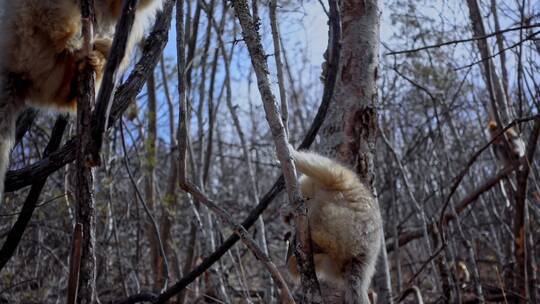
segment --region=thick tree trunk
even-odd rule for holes
[[[321,149],[324,154],[332,156],[353,167],[365,184],[373,189],[374,175],[374,167],[373,163],[377,124],[376,106],[377,102],[377,86],[379,55],[379,44],[380,8],[377,0],[343,0],[341,10],[342,27],[343,35],[340,63],[334,96],[325,121],[321,130]],[[379,301],[390,304],[392,300],[387,262],[384,258],[379,260],[379,271],[382,271],[380,288],[377,292]]]
[[[377,125],[376,107],[377,99],[377,82],[379,47],[379,14],[378,1],[350,0],[344,0],[342,7],[342,20],[343,34],[341,55],[337,81],[332,104],[328,111],[327,118],[323,124],[321,131],[321,148],[327,155],[334,156],[353,167],[367,185],[373,185],[373,155]]]

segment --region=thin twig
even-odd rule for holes
[[[399,297],[397,301],[397,303],[403,302],[409,294],[413,294],[416,299],[416,304],[423,304],[423,298],[420,289],[416,286],[411,286],[411,287],[405,290]]]
[[[0,272],[15,252],[31,219],[33,213],[37,206],[37,202],[47,179],[46,177],[40,180],[34,181],[17,219],[15,223],[9,232],[3,245],[0,251]],[[60,115],[53,128],[49,142],[46,147],[43,154],[45,158],[53,152],[59,147],[68,122],[67,116]]]
[[[68,284],[67,304],[74,304],[76,300],[78,292],[78,287],[80,271],[82,248],[83,228],[81,223],[77,223],[75,226],[72,239],[72,243],[70,261]]]
[[[120,130],[121,140],[124,156],[123,161],[127,172],[131,182],[142,205],[144,210],[150,221],[156,238],[158,242],[159,246],[160,255],[163,260],[164,276],[165,277],[163,285],[163,289],[167,288],[169,276],[169,267],[163,243],[157,223],[150,211],[150,210],[142,194],[139,189],[137,184],[132,174],[129,164],[128,151],[126,147],[124,133],[124,126],[123,121],[120,121]]]
[[[454,178],[455,181],[451,187],[450,192],[447,197],[444,203],[440,213],[439,226],[442,227],[444,223],[446,214],[445,213],[448,206],[453,195],[457,189],[463,179],[476,160],[480,155],[486,149],[509,129],[515,125],[515,124],[539,118],[540,114],[525,118],[516,119],[509,124],[499,132],[493,136],[493,138],[487,143],[472,155],[467,163],[460,173]]]
[[[302,288],[307,301],[311,303],[318,303],[322,302],[321,290],[316,276],[313,258],[309,225],[307,215],[307,208],[299,189],[295,167],[292,158],[287,136],[276,101],[271,89],[268,77],[269,70],[267,62],[267,58],[262,45],[257,22],[251,17],[249,7],[245,0],[234,0],[232,3],[241,26],[243,35],[257,79],[258,86],[266,116],[273,138],[276,149],[277,156],[280,162],[288,195],[289,204],[293,207],[296,239],[295,253],[301,278]]]
[[[280,43],[280,33],[278,24],[277,19],[277,0],[270,0],[269,5],[269,10],[271,29],[273,39],[274,49],[274,57],[276,64],[281,106],[281,115],[285,131],[289,136],[288,123],[288,105],[286,92],[283,71],[283,64],[281,58],[281,50],[282,46]]]
[[[488,38],[494,36],[508,32],[513,31],[518,31],[524,29],[531,28],[540,27],[540,24],[533,24],[529,25],[521,26],[509,28],[499,31],[494,32],[483,36],[454,40],[445,42],[433,45],[425,46],[413,49],[398,51],[394,51],[386,53],[385,52],[385,56],[402,54],[411,53],[434,48],[438,48],[443,46],[461,43],[475,41]]]
[[[289,289],[285,281],[276,266],[269,257],[257,244],[251,237],[246,229],[241,225],[236,224],[232,219],[234,218],[231,215],[217,204],[211,200],[205,195],[193,184],[188,181],[182,181],[182,188],[189,193],[198,201],[205,205],[217,215],[219,219],[233,229],[235,233],[239,236],[242,241],[261,263],[265,266],[272,276],[272,277],[281,290],[287,303],[291,304],[295,302]]]
[[[475,65],[483,62],[492,58],[496,57],[501,54],[502,54],[506,51],[514,48],[521,45],[524,41],[532,40],[536,35],[540,34],[540,31],[538,31],[530,34],[524,38],[517,42],[493,54],[485,58],[478,60],[466,65],[455,68],[453,69],[456,71],[464,69],[469,68]]]

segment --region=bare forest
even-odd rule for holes
[[[111,50],[98,85],[89,65],[81,65],[77,80],[77,109],[69,113],[41,107],[24,109],[16,120],[16,137],[5,182],[5,198],[0,200],[0,303],[361,303],[540,303],[540,154],[537,149],[540,132],[540,1],[531,0],[165,0],[131,53],[126,51],[138,4],[149,1],[123,0]],[[347,168],[366,190],[355,194],[374,206],[368,215],[343,214],[338,221],[324,213],[315,221],[313,197],[307,197],[305,176],[310,174],[299,161],[305,150],[317,152],[306,157],[332,168]],[[317,227],[326,221],[355,237],[364,250],[348,259],[342,281],[320,275],[324,252]],[[101,0],[78,0],[85,48],[92,49],[94,11]],[[331,232],[330,240],[348,248],[358,248],[356,243]],[[124,71],[120,69],[124,55],[130,63]],[[345,181],[348,170],[335,178]]]

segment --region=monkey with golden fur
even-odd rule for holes
[[[345,304],[360,300],[356,303],[369,304],[368,289],[375,270],[375,266],[381,245],[382,235],[382,221],[378,206],[370,191],[359,179],[353,171],[333,160],[315,153],[306,151],[296,151],[292,149],[292,154],[297,170],[303,174],[299,182],[308,210],[308,217],[313,247],[315,267],[318,278],[326,281],[345,291]],[[360,284],[350,283],[346,277],[352,262],[360,266]],[[298,279],[299,275],[295,256],[289,253],[287,259],[288,270],[294,278]]]
[[[0,175],[0,203],[2,203],[5,174],[9,166],[9,157],[14,141],[15,124],[18,114],[27,107],[36,107],[62,112],[72,112],[76,109],[77,93],[76,79],[82,64],[90,64],[96,73],[96,90],[98,89],[114,34],[115,25],[122,12],[122,0],[95,0],[96,25],[93,39],[94,48],[87,56],[82,50],[83,42],[81,21],[80,0],[0,0]],[[125,68],[130,52],[142,36],[151,19],[161,7],[163,0],[140,0],[131,34],[128,41],[127,53],[121,68]]]
[[[514,163],[520,159],[525,155],[525,145],[523,141],[519,135],[514,128],[510,128],[505,131],[503,135],[498,136],[493,143],[493,149],[496,157],[499,162],[504,166]],[[490,135],[492,139],[496,137],[499,131],[501,131],[495,121],[491,120],[488,124],[488,128]],[[508,144],[507,148],[504,138],[506,138]]]

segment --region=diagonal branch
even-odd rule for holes
[[[120,65],[125,56],[129,38],[134,22],[138,0],[128,0],[123,3],[122,15],[116,27],[115,35],[107,61],[103,78],[99,92],[94,113],[92,117],[92,123],[93,127],[91,132],[92,140],[92,144],[89,149],[89,157],[91,162],[95,165],[100,165],[101,161],[99,154],[101,150],[104,133],[108,124],[109,114],[111,109],[114,90],[116,85],[116,80]]]
[[[313,258],[309,225],[307,215],[307,208],[298,187],[295,165],[292,160],[290,147],[288,143],[288,139],[279,110],[268,79],[269,69],[258,29],[258,25],[251,16],[248,4],[245,0],[236,0],[232,3],[241,26],[243,35],[257,79],[258,86],[267,120],[273,137],[284,178],[290,205],[293,206],[294,214],[295,231],[297,243],[295,249],[304,294],[308,303],[318,303],[322,302],[320,287],[316,276]]]
[[[323,94],[320,105],[313,121],[309,129],[297,149],[308,149],[314,141],[326,116],[334,92],[337,76],[341,45],[340,44],[341,30],[339,14],[330,19],[330,23],[334,39],[329,41],[328,50],[330,59],[327,66]],[[224,255],[240,239],[238,235],[234,234],[228,238],[211,254],[207,257],[190,272],[186,274],[177,282],[168,289],[160,296],[163,301],[168,300],[183,290],[198,277],[206,271]],[[258,218],[281,192],[284,188],[284,179],[282,174],[273,184],[269,190],[259,199],[260,203],[253,209],[242,223],[242,225],[245,229],[249,229],[256,222]],[[122,300],[117,303],[125,304],[142,302],[145,294],[140,294],[141,298],[135,295],[128,299]],[[183,57],[179,54],[179,61]],[[182,37],[177,38],[182,40]]]
[[[263,251],[252,238],[247,230],[241,225],[236,224],[232,219],[233,217],[226,211],[217,204],[211,200],[205,195],[193,184],[187,181],[181,181],[182,187],[185,191],[192,195],[195,199],[203,204],[215,213],[221,221],[227,224],[242,241],[255,256],[267,269],[270,273],[273,279],[281,290],[284,297],[285,303],[291,304],[295,303],[291,293],[285,281],[276,266],[268,256]],[[162,303],[161,300],[166,295],[160,295],[155,303]]]
[[[34,211],[37,206],[37,202],[47,179],[43,178],[34,182],[26,199],[19,215],[15,223],[9,232],[5,241],[0,251],[0,271],[13,255],[19,244],[31,218]],[[57,120],[53,128],[49,142],[44,152],[44,156],[45,158],[51,153],[55,151],[60,145],[62,137],[67,125],[68,121],[67,117],[60,116]]]

